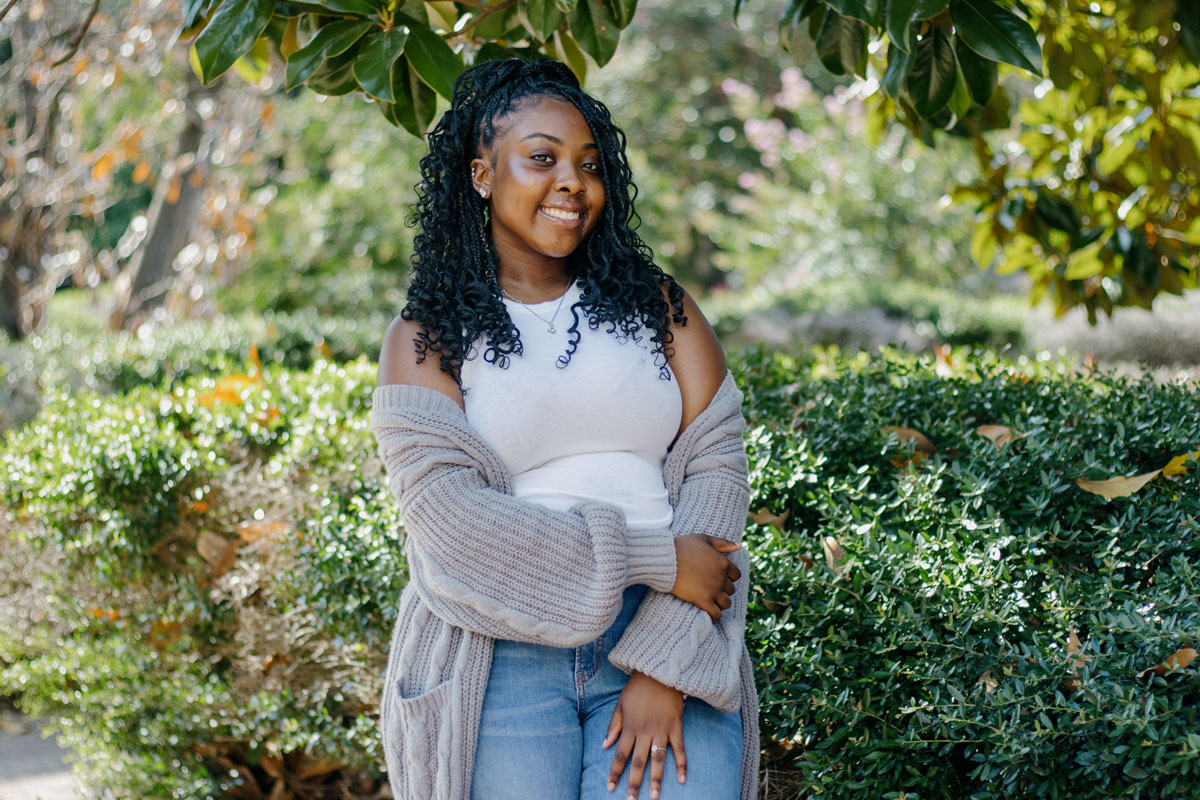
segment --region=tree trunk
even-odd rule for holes
[[[160,307],[177,282],[173,267],[175,258],[191,239],[192,224],[198,212],[210,169],[211,140],[206,135],[205,122],[198,109],[199,101],[213,94],[189,69],[188,90],[184,99],[184,121],[171,165],[160,178],[148,212],[149,235],[126,269],[126,285],[131,286],[110,317],[110,327],[135,330],[156,308]]]

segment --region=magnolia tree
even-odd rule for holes
[[[1200,231],[1200,4],[1181,0],[1142,4],[1069,0],[1032,0],[1003,5],[987,0],[789,0],[779,21],[779,38],[786,47],[810,38],[826,70],[855,82],[854,91],[867,98],[872,117],[867,134],[880,139],[888,123],[897,120],[934,148],[942,135],[971,138],[983,173],[978,183],[947,188],[953,200],[972,204],[977,213],[972,252],[978,264],[1030,276],[1034,301],[1049,295],[1060,313],[1083,304],[1091,320],[1119,305],[1149,306],[1157,294],[1198,286]],[[621,32],[634,15],[636,0],[325,0],[319,3],[278,0],[189,0],[181,34],[193,38],[193,67],[208,82],[238,63],[263,63],[275,56],[286,63],[286,84],[334,95],[362,92],[389,121],[418,136],[426,131],[464,64],[498,57],[550,55],[566,62],[583,78],[589,61],[602,66],[613,58]],[[731,12],[736,19],[745,0],[734,0]]]

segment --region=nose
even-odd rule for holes
[[[568,162],[562,162],[556,178],[556,191],[572,194],[577,194],[583,191],[585,187],[584,178],[580,168]]]

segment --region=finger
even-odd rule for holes
[[[651,746],[650,759],[650,800],[659,800],[664,769],[666,761],[667,742],[656,742]]]
[[[719,551],[725,553],[734,552],[742,547],[739,543],[734,542],[710,535],[708,538],[710,544]]]
[[[674,754],[677,770],[677,781],[681,784],[686,783],[687,759],[684,744],[682,724],[682,719],[677,719],[669,737],[669,743]]]
[[[629,763],[629,773],[627,783],[627,800],[637,800],[649,753],[650,743],[649,738],[643,737],[634,744]]]
[[[629,758],[633,744],[632,736],[622,735],[617,743],[614,755],[614,759],[610,771],[607,784],[608,791],[613,791],[618,784],[621,775]]]
[[[721,609],[727,609],[733,604],[728,596],[728,595],[722,593],[717,596],[716,603]]]
[[[727,574],[731,580],[736,581],[741,578],[741,571],[736,565],[730,562]]]
[[[719,621],[721,614],[720,609],[715,604],[711,604],[702,609],[709,615],[713,623],[715,624]]]
[[[723,590],[726,595],[732,595],[735,593],[736,589],[735,585],[733,581],[727,578],[724,585]]]
[[[605,738],[602,744],[602,749],[607,749],[614,742],[615,742],[623,727],[623,714],[619,703],[615,709],[611,718]]]

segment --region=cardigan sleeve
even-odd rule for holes
[[[675,551],[671,533],[663,530],[627,531],[623,514],[614,506],[586,501],[563,513],[511,496],[503,463],[471,429],[461,409],[442,393],[418,386],[384,385],[375,389],[370,423],[406,533],[409,579],[432,612],[451,625],[492,637],[570,647],[592,641],[604,632],[619,613],[624,587],[639,582],[668,592],[675,580]]]
[[[707,613],[665,592],[649,591],[609,657],[612,663],[626,672],[637,670],[727,712],[739,709],[742,663],[750,571],[748,558],[744,547],[729,556],[741,571],[729,609],[723,611],[720,621],[714,625]],[[711,416],[692,442],[677,442],[691,451],[678,493],[671,529],[674,535],[705,533],[740,543],[749,506],[748,471],[743,439],[745,424],[741,411],[741,396],[730,375],[705,413]]]

